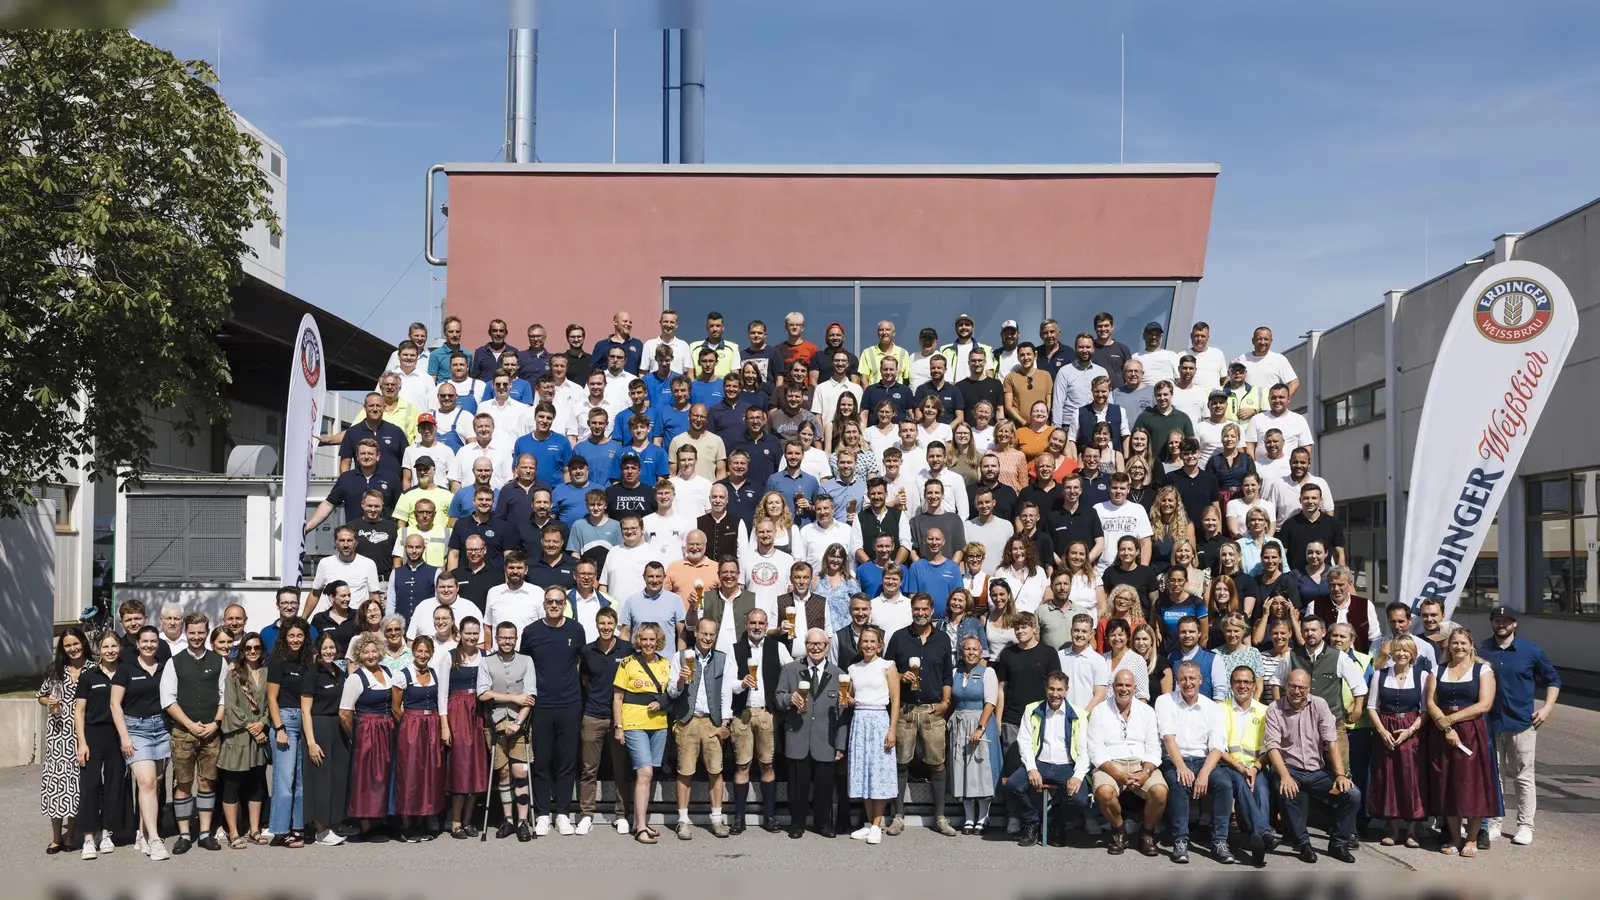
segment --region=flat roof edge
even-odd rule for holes
[[[1059,177],[1082,176],[1116,177],[1192,175],[1217,176],[1221,171],[1220,163],[1063,164],[1055,165],[1002,164],[994,165],[778,165],[756,164],[653,164],[460,162],[442,164],[446,174],[550,174],[651,175],[669,174],[702,175],[845,176],[880,176],[903,177],[932,176],[961,177]]]

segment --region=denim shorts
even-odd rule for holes
[[[126,726],[133,748],[133,756],[128,760],[129,764],[144,761],[166,761],[172,756],[169,726],[164,715],[143,718],[131,716],[125,718]]]
[[[628,753],[631,765],[636,769],[647,767],[659,767],[662,762],[668,728],[649,730],[629,730],[624,732],[624,745]]]

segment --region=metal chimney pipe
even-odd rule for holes
[[[680,30],[679,111],[679,163],[704,163],[704,81],[705,31],[699,28],[684,28]]]
[[[509,162],[530,163],[535,161],[536,95],[538,43],[538,30],[529,28],[509,29],[507,67],[507,108],[505,160]]]

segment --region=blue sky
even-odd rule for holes
[[[1600,195],[1600,64],[1592,53],[1600,9],[1592,0],[1403,2],[957,2],[724,0],[709,4],[706,160],[745,163],[1104,163],[1118,160],[1118,35],[1127,38],[1126,161],[1222,164],[1198,314],[1213,324],[1214,343],[1237,353],[1255,323],[1271,323],[1285,348],[1307,329],[1329,327],[1377,303],[1385,289],[1410,287],[1485,251],[1498,233],[1530,229]],[[445,272],[419,262],[422,174],[431,163],[499,159],[503,134],[506,12],[503,0],[177,0],[169,10],[136,25],[138,35],[185,58],[216,59],[220,31],[222,91],[232,106],[284,146],[289,159],[288,280],[291,291],[393,340],[447,288]],[[537,150],[542,161],[610,160],[612,26],[619,25],[618,161],[660,161],[661,36],[628,0],[545,2],[540,41]]]

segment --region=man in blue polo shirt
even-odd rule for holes
[[[914,402],[919,405],[926,396],[937,396],[941,402],[942,412],[939,417],[940,423],[949,424],[962,420],[965,407],[964,395],[954,384],[946,381],[947,363],[944,356],[934,356],[929,359],[930,379],[918,387],[914,394]]]
[[[612,470],[622,452],[622,444],[609,436],[608,415],[604,409],[596,407],[588,410],[587,421],[589,432],[588,436],[574,445],[573,453],[587,461],[591,473],[608,473]]]
[[[367,439],[374,440],[380,452],[378,465],[398,479],[403,466],[403,454],[410,441],[401,427],[383,419],[384,399],[381,394],[374,392],[366,395],[363,406],[365,415],[362,421],[353,424],[341,434],[339,442],[340,471],[347,471],[355,464],[356,453],[361,441]],[[327,437],[324,442],[332,443],[332,437]]]
[[[613,333],[597,341],[592,352],[590,362],[591,370],[599,370],[606,367],[609,351],[613,348],[621,348],[625,354],[624,370],[629,373],[640,373],[643,352],[643,342],[631,335],[632,322],[630,314],[625,311],[618,311],[613,318]]]
[[[743,434],[733,433],[722,435],[728,455],[730,476],[732,471],[732,455],[741,450],[747,457],[746,477],[756,485],[764,486],[769,478],[782,465],[783,453],[783,440],[767,432],[767,411],[754,407],[745,409],[743,416]],[[734,503],[730,494],[730,506]]]
[[[533,409],[533,431],[517,438],[512,449],[513,460],[527,454],[533,456],[536,463],[536,471],[548,480],[559,481],[561,472],[572,455],[572,445],[564,435],[555,433],[553,428],[556,417],[555,405],[540,400]]]
[[[810,501],[821,489],[816,477],[801,470],[800,466],[804,455],[804,445],[797,440],[790,440],[784,447],[784,468],[770,476],[766,485],[767,491],[777,491],[783,498],[796,522],[810,519]],[[800,499],[799,509],[796,502],[797,495]]]
[[[377,491],[383,495],[382,515],[389,516],[399,495],[399,475],[379,470],[379,451],[376,441],[364,439],[356,451],[356,466],[340,474],[324,500],[320,502],[304,527],[308,533],[326,520],[336,507],[342,508],[345,522],[357,522],[363,517],[362,500],[368,490]]]
[[[750,468],[752,460],[749,450],[742,447],[729,448],[727,460],[728,476],[716,483],[725,487],[728,492],[728,513],[743,522],[746,528],[752,527],[756,507],[765,485],[765,480],[757,480],[751,476]]]
[[[908,582],[904,592],[909,594],[926,593],[933,597],[933,615],[941,618],[945,616],[948,597],[951,591],[963,586],[962,572],[959,564],[945,555],[946,538],[941,529],[933,526],[924,533],[922,555],[910,565]]]
[[[719,358],[716,350],[709,348],[702,348],[697,355],[696,377],[690,386],[690,403],[704,405],[709,408],[722,401],[726,382],[716,374]]]
[[[1532,843],[1536,808],[1535,749],[1537,732],[1554,708],[1560,693],[1561,681],[1559,674],[1540,647],[1530,641],[1516,637],[1517,617],[1509,607],[1497,606],[1489,613],[1495,636],[1480,643],[1477,654],[1493,666],[1497,688],[1494,704],[1488,716],[1488,723],[1494,738],[1501,776],[1512,778],[1514,803],[1517,813],[1517,828],[1511,843],[1524,846]],[[1490,842],[1502,833],[1500,818],[1490,818],[1487,832]],[[1545,682],[1544,705],[1535,709],[1535,694],[1538,681]]]
[[[746,411],[753,407],[749,401],[741,399],[742,379],[738,372],[728,374],[723,380],[723,390],[722,399],[713,405],[708,405],[709,419],[708,429],[723,439],[725,444],[729,443],[745,431]]]
[[[567,591],[558,585],[545,588],[543,600],[544,617],[524,627],[518,651],[532,659],[538,701],[531,716],[534,757],[533,790],[534,836],[543,837],[550,831],[553,811],[558,834],[571,835],[576,831],[568,813],[573,799],[579,755],[583,699],[579,676],[579,665],[587,639],[581,624],[566,617]]]
[[[906,418],[909,411],[914,405],[914,396],[910,387],[900,379],[899,363],[894,355],[885,355],[879,363],[881,379],[865,387],[861,400],[861,406],[866,413],[868,422],[876,423],[875,415],[878,404],[886,401],[892,404],[896,411],[894,419],[897,423]]]
[[[569,527],[587,514],[586,492],[594,488],[604,488],[604,483],[590,484],[590,466],[582,456],[574,456],[566,465],[567,479],[566,483],[557,483],[553,493],[554,509],[556,516]]]

